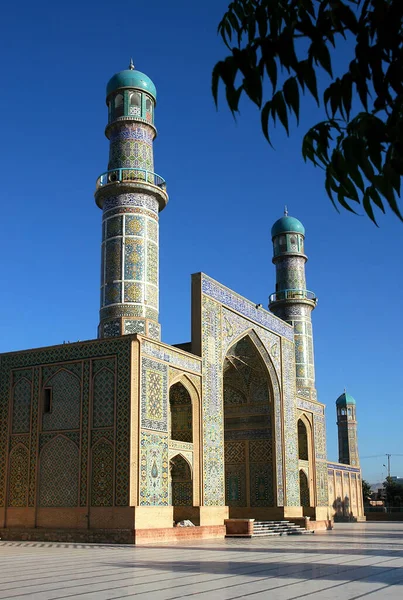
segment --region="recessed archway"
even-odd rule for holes
[[[192,407],[192,402],[191,397],[187,389],[181,382],[176,382],[169,390],[170,416],[171,432],[171,439],[173,440],[185,442],[193,442],[193,430]]]
[[[273,451],[274,430],[273,425],[273,407],[271,385],[268,370],[260,353],[250,336],[246,335],[232,345],[227,352],[224,362],[223,389],[226,503],[230,508],[230,516],[249,516],[255,507],[275,507],[275,489]]]

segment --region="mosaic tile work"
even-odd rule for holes
[[[94,375],[93,382],[93,408],[92,425],[94,428],[101,427],[112,427],[114,423],[115,397],[115,377],[114,372],[107,368],[103,368]]]
[[[297,426],[296,399],[294,350],[294,346],[289,341],[282,339],[282,346],[283,378],[283,407],[284,429],[284,438],[286,442],[284,446],[285,454],[286,486],[286,506],[300,506],[300,496],[298,470],[298,449]]]
[[[82,447],[81,458],[81,505],[86,505],[87,494],[85,484],[87,448],[87,433],[88,429],[85,425],[88,411],[89,367],[89,359],[93,359],[95,363],[104,357],[116,356],[117,364],[117,378],[119,385],[117,389],[116,404],[115,506],[127,506],[129,496],[130,434],[130,363],[131,339],[120,338],[86,343],[69,344],[19,353],[3,354],[0,363],[0,475],[0,505],[4,506],[5,468],[7,457],[8,435],[7,427],[8,401],[11,391],[12,374],[13,370],[44,364],[43,372],[47,374],[60,372],[60,368],[82,369],[82,363],[67,363],[62,361],[84,361],[83,392],[83,425],[81,431],[81,443]],[[41,367],[34,366],[33,371],[33,384],[29,467],[29,485],[28,506],[34,506],[37,494],[37,484],[38,412],[42,397],[40,390]],[[70,433],[79,436],[79,431]],[[42,377],[42,385],[47,378]]]
[[[158,434],[145,431],[141,431],[140,452],[140,505],[147,506],[167,506],[169,503],[169,494],[168,490],[169,486],[168,475],[168,438],[167,434]]]
[[[251,506],[257,507],[268,506],[273,506],[275,502],[274,495],[274,490],[272,474],[273,472],[269,465],[255,464],[250,464],[250,472]]]
[[[179,351],[175,351],[175,349],[160,345],[146,340],[142,340],[142,354],[161,360],[175,367],[186,370],[193,371],[196,373],[201,373],[201,360],[196,357],[188,356]]]
[[[297,408],[301,409],[302,410],[306,410],[315,414],[322,415],[324,414],[324,405],[319,404],[312,402],[311,402],[297,398]]]
[[[29,466],[29,453],[27,448],[21,445],[17,445],[11,452],[9,460],[9,468],[10,476],[8,496],[8,506],[13,507],[26,507],[28,500],[28,488]]]
[[[90,361],[86,360],[83,364],[82,405],[81,426],[81,430],[78,436],[77,445],[80,446],[80,506],[86,506],[88,502],[87,492],[88,490],[88,467],[89,435],[88,431],[89,427],[90,413]]]
[[[169,453],[168,451],[169,462],[173,458],[177,456],[183,456],[192,468],[193,468],[193,451],[188,451],[180,449],[176,447],[176,441],[175,443],[174,441],[174,446],[171,445],[171,440],[169,440]],[[177,442],[179,445],[180,443],[181,442]],[[191,443],[190,446],[192,446]]]
[[[101,320],[100,335],[104,337],[137,333],[145,334],[159,339],[160,333],[159,327],[146,331],[145,318],[158,321],[158,216],[158,201],[150,196],[147,203],[143,193],[139,198],[133,198],[133,194],[123,193],[119,196],[113,197],[115,201],[115,209],[111,211],[108,203],[110,198],[104,204],[103,228],[104,236],[101,251],[102,262],[101,277],[101,303],[100,316]],[[130,317],[122,324],[118,319],[110,320],[110,316],[119,316]],[[139,206],[134,210],[133,203],[136,199]],[[154,211],[150,212],[150,202],[154,204]],[[150,306],[154,312],[150,315]],[[117,215],[116,210],[120,211]]]
[[[243,507],[247,506],[246,489],[246,464],[234,464],[226,463],[225,474],[225,495],[228,505],[235,507]]]
[[[357,474],[361,473],[361,469],[359,468],[355,468],[349,465],[344,465],[339,463],[327,462],[328,468],[340,471],[346,471]]]
[[[43,414],[42,423],[43,430],[59,430],[78,429],[80,425],[81,391],[80,380],[70,372],[66,370],[61,370],[44,383],[44,387],[48,387],[52,389],[52,395],[51,412]]]
[[[325,420],[324,416],[322,416],[315,414],[314,417],[314,428],[315,450],[315,455],[318,460],[326,460],[326,447]]]
[[[202,283],[202,290],[203,294],[232,309],[239,313],[243,316],[257,323],[273,332],[293,341],[294,337],[294,333],[292,328],[270,313],[262,308],[257,308],[255,304],[246,299],[205,275],[201,273]]]
[[[202,300],[202,347],[203,369],[203,395],[202,412],[203,434],[203,462],[204,484],[204,504],[208,506],[220,506],[225,505],[223,414],[222,401],[223,393],[221,356],[222,357],[221,339],[222,326],[221,307],[218,303],[203,295]]]
[[[20,378],[18,382],[15,385],[13,391],[13,402],[12,425],[12,433],[25,433],[30,431],[31,396],[32,390],[31,385],[31,381],[25,378]]]
[[[154,134],[154,129],[144,124],[121,122],[115,124],[113,128],[113,133],[110,137],[110,148],[108,170],[116,168],[127,168],[132,167],[138,169],[145,169],[152,172],[154,171],[153,151],[152,143]]]
[[[93,447],[91,452],[92,456],[91,462],[92,466],[91,497],[91,506],[96,506],[100,507],[113,506],[113,488],[114,452],[112,444],[105,439],[101,439]]]
[[[316,466],[317,490],[317,506],[328,506],[328,467],[326,461],[317,461]]]
[[[78,505],[79,459],[79,451],[76,445],[65,437],[59,435],[45,446],[40,455],[39,494],[38,502],[40,507],[74,507]]]
[[[260,327],[258,327],[253,323],[224,307],[222,308],[223,320],[223,335],[225,342],[223,352],[228,348],[231,343],[245,333],[247,327],[253,328],[263,344],[266,350],[269,354],[275,368],[278,376],[280,376],[280,337]]]
[[[142,357],[141,380],[141,427],[157,431],[168,432],[168,419],[167,415],[168,395],[168,366],[148,358]]]

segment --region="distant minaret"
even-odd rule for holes
[[[303,394],[306,398],[316,399],[314,359],[311,314],[317,303],[317,299],[314,293],[306,290],[305,269],[307,258],[304,252],[304,246],[305,230],[301,222],[295,218],[289,216],[286,207],[284,216],[274,223],[271,232],[274,250],[273,261],[276,267],[276,291],[269,297],[269,308],[274,314],[292,325],[294,329],[297,388],[299,393]]]
[[[359,467],[359,459],[357,437],[356,403],[353,397],[344,391],[344,393],[340,395],[336,401],[338,434],[339,452],[339,463],[347,464]]]
[[[136,70],[131,59],[128,69],[116,73],[107,84],[106,101],[108,108],[108,123],[104,134],[110,141],[108,170],[98,178],[95,195],[96,203],[103,210],[100,314],[98,337],[102,338],[127,334],[140,333],[154,339],[160,340],[159,309],[159,234],[158,215],[168,201],[164,180],[154,172],[153,141],[156,136],[156,129],[154,125],[154,112],[156,101],[156,88],[148,76]]]

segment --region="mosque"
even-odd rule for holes
[[[191,342],[172,346],[162,343],[159,319],[159,214],[169,202],[165,180],[154,172],[154,156],[156,89],[150,78],[131,65],[112,77],[106,87],[108,119],[105,132],[110,144],[108,168],[96,181],[95,201],[102,212],[100,312],[98,339],[0,355],[0,536],[4,539],[36,539],[136,543],[178,539],[182,536],[219,537],[232,532],[252,533],[254,522],[284,520],[314,528],[329,527],[335,517],[353,520],[364,519],[358,450],[355,400],[345,392],[336,401],[339,438],[339,463],[329,462],[326,455],[325,405],[318,401],[315,385],[314,351],[311,315],[317,304],[316,295],[305,287],[305,229],[300,221],[286,214],[272,225],[273,261],[276,271],[276,287],[269,299],[269,311],[200,272],[192,276],[192,325]],[[184,519],[196,525],[187,529],[173,526]]]

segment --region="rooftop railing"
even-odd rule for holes
[[[166,189],[166,183],[164,179],[157,174],[146,169],[132,168],[115,168],[117,169],[112,169],[100,175],[96,182],[96,189],[97,189],[111,183],[122,182],[144,182],[152,184],[164,190]]]
[[[269,302],[271,303],[276,301],[292,299],[304,299],[311,300],[316,302],[317,300],[315,293],[307,290],[295,289],[285,289],[287,290],[282,290],[274,293],[269,296]]]

